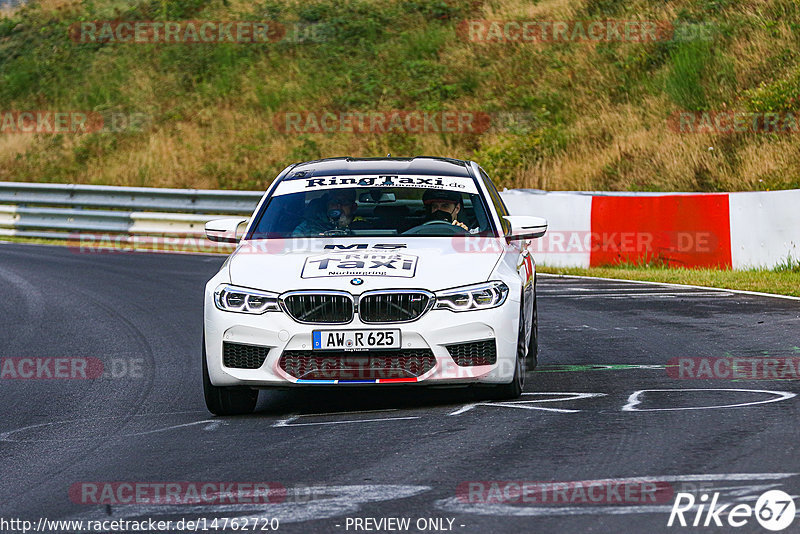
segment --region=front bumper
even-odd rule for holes
[[[414,322],[379,325],[362,323],[356,315],[353,321],[345,325],[300,324],[283,312],[266,312],[262,316],[228,312],[217,309],[213,301],[213,292],[206,290],[204,310],[205,346],[210,381],[214,386],[244,386],[259,387],[323,385],[327,384],[356,385],[372,384],[437,385],[480,383],[495,384],[510,383],[515,370],[520,303],[509,296],[503,305],[492,309],[463,312],[452,312],[448,310],[431,310]],[[430,349],[436,360],[433,368],[412,380],[302,380],[288,374],[278,364],[284,350],[312,350],[312,330],[327,329],[369,329],[401,329],[402,349]],[[463,343],[482,341],[492,339],[496,342],[497,360],[492,365],[458,366],[446,346]],[[269,351],[263,364],[257,369],[230,368],[223,365],[223,342],[269,347]]]

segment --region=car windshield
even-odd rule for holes
[[[257,221],[247,238],[252,239],[355,236],[454,236],[495,235],[487,208],[472,179],[465,177],[448,177],[444,178],[382,176],[378,177],[330,177],[284,180],[279,184],[257,216]]]

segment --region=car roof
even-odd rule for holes
[[[284,179],[306,178],[316,176],[364,175],[378,174],[433,175],[473,177],[470,168],[470,162],[463,160],[435,157],[393,158],[392,157],[366,158],[339,157],[329,158],[299,163],[289,169]]]

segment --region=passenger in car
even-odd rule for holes
[[[309,237],[335,233],[345,235],[351,235],[350,223],[352,223],[357,206],[355,189],[337,189],[327,193],[318,199],[312,200],[306,208],[304,219],[293,231],[293,235]]]

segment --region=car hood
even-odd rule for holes
[[[414,288],[434,291],[488,280],[506,246],[504,239],[460,236],[456,238],[448,237],[382,238],[290,239],[251,240],[243,242],[226,262],[231,284],[280,293],[290,290],[307,289],[335,289],[358,293],[372,289],[391,288]]]

